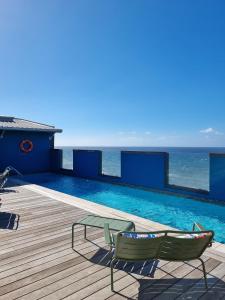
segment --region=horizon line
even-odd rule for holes
[[[114,146],[94,145],[87,146],[83,145],[76,146],[74,145],[54,145],[57,147],[84,147],[89,148],[93,147],[95,148],[99,147],[109,148],[225,148],[225,146]]]

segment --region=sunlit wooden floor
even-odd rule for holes
[[[0,299],[25,299],[29,300],[38,299],[98,299],[203,299],[225,299],[225,257],[218,256],[212,251],[207,253],[204,257],[208,274],[208,281],[210,289],[206,292],[198,260],[187,264],[175,262],[155,261],[142,264],[126,264],[120,261],[115,269],[115,289],[117,293],[110,292],[110,271],[109,266],[110,256],[104,242],[102,229],[89,228],[88,233],[88,240],[83,240],[83,227],[76,227],[76,253],[71,247],[71,224],[86,215],[86,211],[28,190],[22,186],[7,188],[5,192],[0,194],[1,201],[0,224]]]

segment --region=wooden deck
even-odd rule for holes
[[[205,291],[202,274],[198,260],[187,264],[176,262],[155,261],[144,264],[125,264],[121,262],[116,266],[115,275],[115,289],[117,293],[110,292],[110,271],[108,266],[110,257],[104,243],[102,230],[90,228],[88,232],[88,240],[84,240],[82,227],[76,227],[76,252],[71,249],[71,224],[88,213],[84,210],[61,202],[32,191],[21,186],[8,188],[7,192],[1,194],[0,233],[0,299],[25,299],[29,300],[38,299],[54,300],[61,299],[91,299],[95,300],[110,299],[225,299],[225,254],[217,255],[216,251],[210,250],[204,257],[208,274],[209,292]],[[18,229],[13,231],[14,214],[20,215]],[[127,271],[133,271],[129,275]]]

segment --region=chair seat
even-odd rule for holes
[[[104,217],[93,215],[88,215],[85,217],[76,224],[80,224],[88,226],[100,228],[104,228],[104,224],[107,223],[109,224],[109,228],[110,230],[123,231],[128,231],[133,229],[135,225],[134,224],[133,222],[129,221],[111,218]]]

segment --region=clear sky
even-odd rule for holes
[[[164,146],[225,146],[225,0],[70,0],[0,0],[0,114],[21,117],[51,124],[63,129],[64,133],[57,136],[57,145],[109,145]]]

